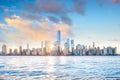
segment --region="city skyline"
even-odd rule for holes
[[[115,55],[120,55],[115,51],[117,51],[117,47],[113,47],[109,46],[107,47],[103,47],[102,50],[99,46],[95,46],[95,42],[93,42],[93,46],[83,45],[79,44],[75,45],[74,42],[76,42],[72,39],[71,41],[68,37],[66,40],[66,42],[64,42],[64,47],[61,46],[62,42],[61,44],[61,31],[59,30],[55,33],[57,34],[56,37],[56,42],[55,40],[54,44],[51,44],[51,41],[41,41],[41,47],[35,48],[30,49],[29,46],[29,44],[26,45],[26,48],[22,48],[22,46],[19,46],[19,49],[11,49],[10,47],[8,51],[7,45],[3,44],[5,45],[2,45],[2,52],[1,50],[0,55],[6,56],[9,55],[17,55],[21,56],[19,55],[23,56],[21,55],[28,56],[97,56],[95,55],[100,56],[106,56],[110,55],[114,56]],[[51,45],[53,45],[53,46],[52,48]]]
[[[62,40],[60,42],[58,38],[58,40],[61,44],[62,48],[64,45],[64,41],[65,43],[67,38],[68,38],[75,41],[73,41],[75,45],[80,44],[82,45],[93,46],[93,42],[95,42],[95,45],[100,47],[101,48],[109,46],[113,47],[117,47],[117,53],[120,53],[120,21],[120,9],[120,0],[69,0],[50,0],[50,3],[49,0],[23,0],[25,1],[17,0],[0,0],[0,49],[1,52],[2,45],[5,44],[10,48],[15,49],[19,47],[20,45],[24,48],[26,48],[26,44],[29,44],[29,48],[31,49],[33,48],[37,48],[41,47],[40,42],[43,41],[51,41],[52,45],[56,40],[56,31],[59,30],[62,32],[61,35],[63,37],[58,37]]]

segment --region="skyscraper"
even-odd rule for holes
[[[60,55],[61,41],[61,31],[59,29],[57,32],[57,55]]]
[[[66,46],[69,50],[70,45],[70,43],[69,45],[70,41],[68,37],[67,39],[66,41],[67,45]]]
[[[64,44],[64,50],[63,51],[64,55],[68,55],[69,54],[68,49],[68,43],[66,41]]]
[[[12,49],[9,49],[9,55],[12,55]]]
[[[6,55],[7,53],[7,47],[8,46],[4,45],[2,47],[2,55]]]
[[[45,41],[45,55],[49,55],[50,53],[50,41]]]
[[[61,31],[59,29],[57,32],[57,42],[60,46],[61,40]]]
[[[71,40],[71,54],[74,55],[74,40]]]
[[[22,46],[19,46],[19,53],[21,56],[23,51],[22,50]]]
[[[27,49],[29,49],[29,44],[27,44]]]
[[[64,44],[64,55],[70,55],[69,52],[70,52],[69,49],[69,37]]]
[[[42,54],[40,55],[44,55],[45,53],[44,42],[45,41],[41,41],[41,52]]]
[[[95,48],[95,42],[93,42],[93,48]]]
[[[28,45],[27,43],[27,46],[26,55],[30,55],[29,43]]]

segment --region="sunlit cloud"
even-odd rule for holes
[[[54,24],[52,23],[51,22],[48,18],[48,20],[45,20],[41,22],[34,23],[34,21],[29,20],[25,20],[23,19],[19,16],[14,15],[11,17],[6,17],[5,20],[7,24],[7,25],[12,26],[12,27],[17,29],[18,31],[17,35],[12,33],[10,33],[6,36],[8,36],[8,38],[15,40],[17,39],[15,38],[20,39],[22,39],[20,38],[27,40],[37,41],[44,40],[52,40],[56,38],[56,32],[57,30],[61,30],[62,32],[63,38],[64,36],[68,36],[73,33],[71,31],[71,26],[68,25],[63,23]]]

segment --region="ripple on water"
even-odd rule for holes
[[[112,80],[116,80],[116,79],[120,80],[120,60],[119,56],[113,57],[103,57],[105,56],[97,57],[98,56],[92,57],[72,57],[62,57],[62,61],[60,57],[34,57],[36,56],[28,57],[23,57],[25,56],[17,57],[18,56],[8,57],[6,55],[6,59],[3,57],[0,58],[1,63],[0,64],[0,79],[5,80],[3,79],[10,80],[16,80],[14,79],[21,80],[46,80],[50,79],[53,80],[57,79],[78,80],[82,79],[83,80],[107,80],[105,79]],[[15,61],[21,61],[20,63]]]

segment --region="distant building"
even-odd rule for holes
[[[96,52],[97,55],[101,55],[101,52],[100,47],[97,47],[97,54]]]
[[[115,55],[117,54],[117,47],[113,48],[112,52],[114,56]]]
[[[54,44],[53,48],[51,52],[51,55],[56,56],[58,55],[58,47],[57,42],[58,41],[54,42]]]
[[[37,55],[37,50],[34,48],[32,48],[31,56],[32,55]]]
[[[19,46],[19,53],[21,56],[23,52],[22,47],[23,46]]]
[[[93,42],[93,50],[95,47],[95,42]]]
[[[13,54],[12,49],[9,49],[9,55],[12,55]]]
[[[115,46],[115,48],[111,47],[107,47],[107,48],[104,47],[103,49],[104,55],[116,55],[116,50],[117,50]]]
[[[116,48],[108,47],[107,48],[108,55],[115,55],[116,53]]]
[[[28,45],[27,43],[26,55],[30,55],[29,43]]]
[[[65,55],[69,55],[69,50],[68,43],[66,42],[64,43],[64,47],[63,54]]]
[[[74,52],[74,40],[71,40],[71,55],[72,55],[76,54]]]
[[[107,48],[104,47],[103,50],[103,54],[106,55],[107,55],[108,51],[107,53]]]
[[[76,46],[76,54],[74,55],[80,55],[80,50],[81,46],[82,45],[78,44]]]
[[[60,55],[61,53],[61,31],[59,29],[57,32],[57,55]]]
[[[7,55],[7,47],[8,46],[4,45],[2,47],[2,55]]]
[[[44,51],[44,43],[45,42],[41,41],[41,51],[42,55],[41,53],[42,56],[45,52]]]
[[[50,55],[50,41],[45,41],[45,53],[46,55]]]
[[[27,49],[29,49],[29,44],[27,44]]]
[[[57,42],[60,46],[61,42],[61,31],[59,29],[57,32]]]
[[[18,55],[18,50],[16,49],[14,49],[14,53],[13,51],[14,55]]]

